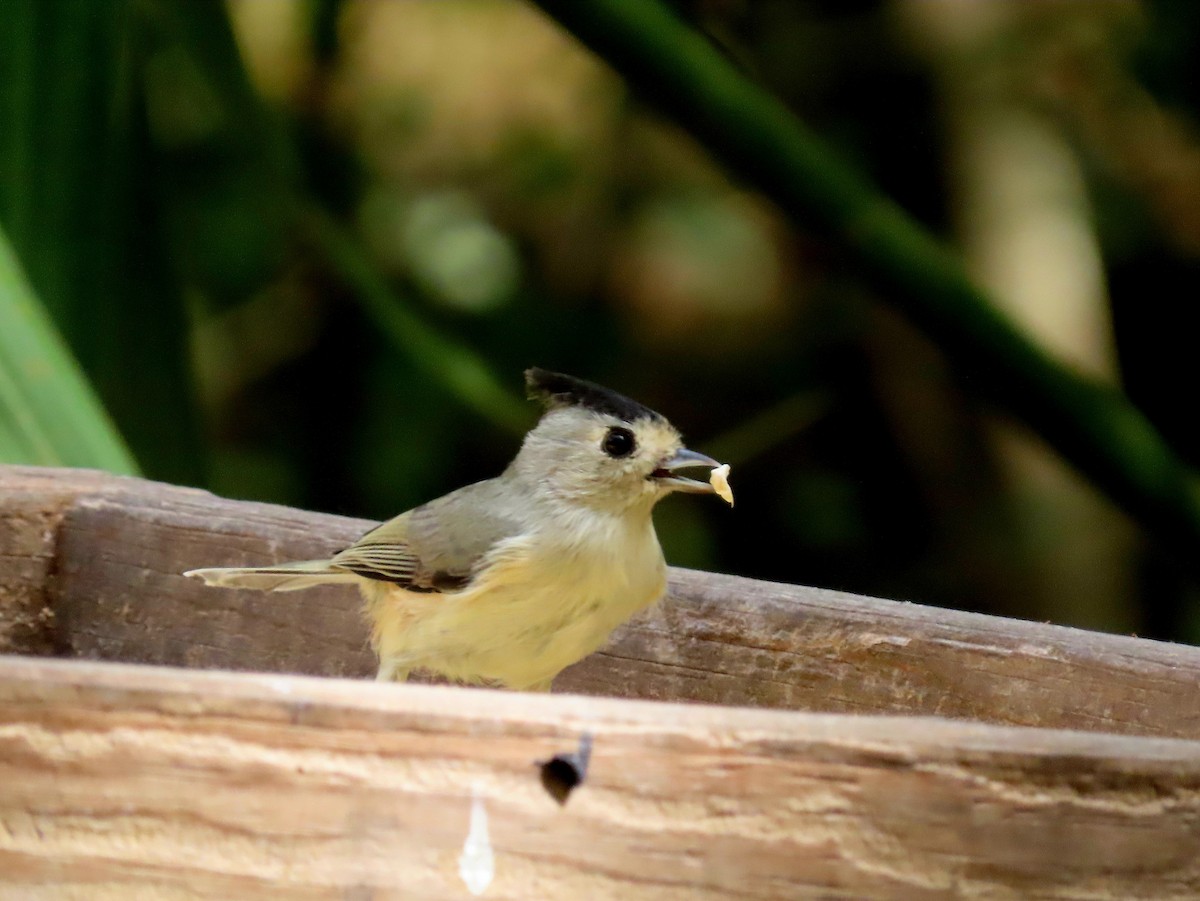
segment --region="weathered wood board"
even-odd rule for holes
[[[619,630],[607,648],[559,676],[556,691],[820,711],[938,715],[992,722],[1200,739],[1200,649],[868,598],[836,592],[675,569],[668,598],[645,616]],[[267,505],[223,500],[204,492],[74,471],[0,466],[0,561],[0,619],[16,603],[26,620],[46,622],[53,612],[53,640],[61,654],[85,658],[215,668],[367,677],[375,668],[354,592],[331,587],[282,595],[212,589],[179,575],[196,566],[276,562],[328,554],[358,537],[371,523]],[[25,651],[44,652],[50,639],[42,633]]]
[[[675,899],[1132,899],[1200,897],[1200,742],[992,726],[924,718],[839,716],[262,675],[220,673],[11,657],[0,658],[0,897],[28,899],[405,899],[470,897],[459,870],[476,797],[487,819],[487,841],[467,855],[476,874],[490,852],[493,878],[483,889],[484,898]],[[586,781],[560,807],[540,785],[536,762],[575,748],[584,732],[594,737]]]
[[[56,562],[58,528],[65,511],[81,494],[101,492],[112,483],[109,477],[87,470],[19,468],[0,466],[0,652],[49,653],[53,651],[53,616],[48,595]]]

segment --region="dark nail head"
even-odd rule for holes
[[[590,757],[592,739],[590,734],[584,733],[581,738],[578,750],[574,752],[559,754],[540,764],[540,776],[543,787],[560,805],[564,805],[571,792],[585,780]]]

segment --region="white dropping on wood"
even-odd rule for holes
[[[481,895],[490,884],[494,877],[494,859],[489,837],[487,815],[480,787],[476,785],[473,791],[473,797],[468,831],[459,860],[459,873],[468,890],[475,895]]]

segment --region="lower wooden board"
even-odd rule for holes
[[[0,657],[0,897],[27,899],[403,899],[471,897],[463,872],[485,899],[896,899],[1015,898],[1123,899],[1200,897],[1200,743],[972,724],[935,719],[825,715],[320,679]],[[576,749],[586,733],[594,744],[585,780],[560,806],[540,782],[538,762]]]

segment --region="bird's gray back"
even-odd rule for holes
[[[531,498],[524,496],[520,485],[507,474],[461,488],[412,510],[408,516],[407,533],[409,546],[425,568],[460,575],[469,575],[480,559],[500,541],[521,534]]]

